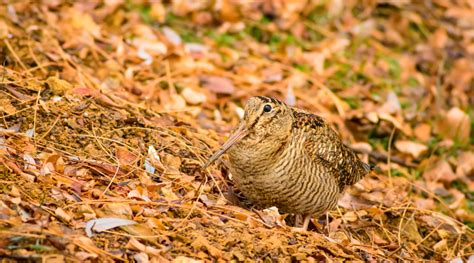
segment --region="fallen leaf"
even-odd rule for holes
[[[62,95],[73,89],[73,86],[68,82],[64,80],[57,78],[59,77],[52,76],[47,79],[46,82],[47,83],[49,88],[52,90],[53,94],[58,95]]]
[[[468,151],[470,152],[464,152],[460,154],[457,160],[456,175],[456,176],[461,177],[466,177],[473,176],[474,174],[474,152]]]
[[[377,111],[378,113],[393,114],[398,112],[401,110],[401,106],[397,95],[392,91],[391,91],[387,94],[387,98],[386,101]]]
[[[189,257],[181,256],[176,256],[178,257],[174,258],[172,262],[175,263],[199,263],[204,261],[194,259]]]
[[[422,144],[407,140],[397,140],[395,143],[395,147],[401,152],[403,153],[412,155],[414,158],[418,158],[421,154],[425,153],[428,149],[428,147]]]
[[[149,262],[149,258],[147,254],[143,252],[142,252],[135,254],[133,257],[135,261],[135,262],[140,263],[147,263]]]
[[[427,124],[423,123],[418,125],[417,125],[415,129],[414,130],[414,134],[418,140],[419,140],[426,143],[427,142],[428,142],[431,137],[431,126]]]
[[[162,250],[155,248],[157,247],[148,246],[142,243],[135,238],[133,237],[131,237],[125,247],[128,249],[137,250],[145,253],[145,255],[161,256],[160,255],[162,251]]]
[[[130,152],[127,148],[119,146],[119,147],[116,148],[116,156],[119,161],[119,164],[122,166],[131,166],[135,164],[138,160],[138,157],[134,154]]]
[[[235,90],[234,84],[228,78],[215,76],[202,76],[200,80],[202,86],[213,92],[221,94],[233,94]]]
[[[424,171],[423,176],[426,180],[431,181],[440,181],[449,183],[453,181],[457,178],[451,167],[447,161],[442,159],[441,159],[436,162],[436,163],[426,170]]]
[[[433,246],[433,249],[438,252],[446,251],[447,247],[447,241],[446,239],[442,239]]]
[[[437,124],[438,129],[439,133],[443,138],[447,138],[457,140],[462,143],[466,143],[469,142],[470,136],[470,132],[471,128],[469,115],[468,115],[463,111],[457,107],[453,107],[453,108],[449,110]]]
[[[203,248],[208,251],[211,256],[218,258],[222,258],[222,256],[223,252],[221,250],[210,244],[208,240],[203,236],[199,235],[192,243],[191,246],[195,248],[196,249],[201,249]]]
[[[181,93],[181,95],[188,104],[194,105],[204,103],[207,99],[206,95],[204,93],[196,91],[195,90],[188,87],[186,87]]]
[[[63,220],[67,222],[70,222],[71,221],[73,217],[61,208],[59,206],[55,211],[56,216],[57,216]]]
[[[172,29],[168,27],[165,27],[162,29],[163,33],[166,37],[173,45],[177,46],[181,44],[182,42],[181,37]]]
[[[94,219],[87,222],[86,225],[85,230],[88,237],[92,237],[93,235],[93,231],[96,232],[100,232],[117,227],[121,226],[137,224],[137,222],[130,220],[119,218],[100,218],[98,219]]]

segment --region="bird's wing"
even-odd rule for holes
[[[316,115],[300,111],[293,113],[295,117],[294,128],[303,130],[307,134],[305,142],[305,150],[310,157],[314,160],[330,169],[335,177],[341,190],[347,185],[353,185],[363,177],[371,170],[370,166],[359,159],[355,152],[344,144],[338,134],[331,128],[330,128],[322,118]]]

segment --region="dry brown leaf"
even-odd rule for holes
[[[449,164],[446,160],[440,159],[434,164],[429,168],[424,171],[423,176],[426,180],[434,182],[436,181],[440,181],[444,182],[449,183],[455,180],[457,177]]]
[[[138,157],[134,154],[130,152],[127,148],[120,146],[119,145],[116,149],[116,156],[119,162],[120,166],[133,166],[138,161]]]
[[[59,206],[55,211],[55,215],[62,219],[63,220],[67,222],[71,222],[71,221],[73,218],[73,216],[69,214],[61,208]]]
[[[403,153],[412,155],[414,158],[418,158],[421,154],[425,153],[428,149],[428,147],[422,144],[407,140],[397,140],[395,143],[395,147],[401,152]]]
[[[457,160],[456,175],[456,176],[460,177],[464,177],[473,176],[474,174],[474,152],[468,151],[469,152],[464,152],[460,154]]]
[[[418,125],[417,125],[415,129],[414,130],[414,134],[418,140],[419,140],[426,143],[427,142],[428,142],[431,137],[431,126],[427,124],[423,123]]]
[[[204,261],[194,259],[189,257],[181,256],[177,256],[179,257],[174,258],[172,262],[175,263],[200,263]]]
[[[140,263],[146,263],[150,262],[149,259],[148,255],[146,253],[142,252],[138,253],[136,253],[133,257],[135,261],[135,262]]]
[[[87,222],[86,225],[85,230],[89,238],[93,235],[92,231],[96,232],[100,232],[108,230],[114,228],[127,225],[136,224],[138,223],[136,222],[131,220],[120,218],[97,218],[99,219],[94,219]]]
[[[215,76],[202,76],[200,80],[202,86],[215,93],[224,94],[232,94],[235,92],[235,88],[233,82],[227,78]]]
[[[188,87],[186,87],[181,93],[181,95],[187,103],[191,104],[192,105],[200,104],[206,102],[207,98],[205,94],[201,92],[195,90]]]
[[[439,133],[443,138],[447,138],[455,140],[459,140],[461,143],[465,143],[469,142],[470,136],[470,129],[471,129],[469,116],[463,111],[457,107],[453,107],[453,108],[449,110],[437,124],[437,128]]]
[[[150,255],[156,256],[160,256],[162,251],[163,250],[158,249],[154,247],[145,245],[133,237],[131,237],[125,247],[128,249],[131,249],[140,251]]]
[[[125,203],[108,203],[104,205],[104,207],[100,210],[96,210],[97,214],[101,217],[117,217],[127,219],[132,218],[132,210],[129,204]]]
[[[192,243],[191,246],[195,248],[196,249],[203,249],[203,248],[208,252],[214,257],[218,258],[222,258],[223,252],[219,249],[212,245],[210,243],[204,236],[199,235]]]
[[[52,90],[53,94],[58,95],[62,95],[68,92],[73,89],[73,87],[70,83],[66,81],[53,76],[54,77],[50,77],[46,80],[46,84],[47,82],[49,88]]]

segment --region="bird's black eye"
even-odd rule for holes
[[[266,112],[270,112],[272,110],[272,106],[268,104],[264,105],[263,111]]]

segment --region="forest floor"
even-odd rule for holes
[[[243,261],[285,260],[328,261],[356,260],[365,261],[417,261],[423,259],[474,262],[474,6],[470,0],[396,1],[279,1],[155,1],[151,4],[139,1],[57,1],[0,1],[0,256],[6,263],[21,260],[175,262],[192,262],[196,260]],[[346,191],[335,210],[320,218],[313,219],[308,232],[293,228],[292,217],[271,209],[260,211],[252,208],[234,187],[225,162],[218,162],[205,170],[202,166],[238,122],[246,99],[255,95],[268,95],[322,116],[363,159],[377,165],[378,169]]]

